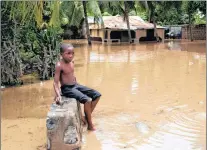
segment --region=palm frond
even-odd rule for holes
[[[38,27],[40,27],[42,25],[43,21],[42,12],[43,14],[43,5],[41,1],[37,1],[34,10],[35,8],[35,14],[34,12],[36,22]]]
[[[59,12],[60,5],[60,1],[56,0],[58,1],[54,1],[53,9],[51,18],[49,24],[49,26],[59,27],[60,25],[60,10]]]
[[[81,25],[80,24],[83,18],[84,18],[83,5],[78,4],[80,3],[75,3],[75,8],[73,9],[73,13],[71,19],[70,25],[77,26],[77,27]]]
[[[103,23],[102,15],[98,2],[95,0],[90,0],[89,2],[88,0],[87,7],[87,13],[88,13],[92,16],[94,16],[94,20],[97,24],[102,26],[102,28],[104,24]]]
[[[63,17],[67,17],[69,21],[69,25],[72,26],[76,26],[76,27],[80,26],[81,22],[84,17],[83,8],[82,3],[79,1],[63,1],[61,4],[60,9],[61,7],[60,12],[61,19]]]

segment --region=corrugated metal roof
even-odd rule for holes
[[[107,28],[110,29],[116,29],[127,30],[128,28],[127,29],[127,24],[124,20],[122,16],[103,16],[104,28],[107,29]],[[153,29],[154,27],[155,26],[151,23],[145,21],[138,16],[129,16],[130,29],[132,30],[141,29]],[[101,27],[101,25],[99,25],[99,27],[96,25],[93,24],[89,25],[89,28],[92,29],[100,29]],[[157,28],[166,28],[164,27],[157,25]]]

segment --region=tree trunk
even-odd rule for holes
[[[151,22],[151,10],[148,10],[148,17],[149,15],[148,22],[152,23]]]
[[[146,10],[148,10],[149,9],[148,4],[149,3],[145,0],[144,3]]]
[[[148,8],[149,18],[149,22],[152,23],[153,23],[154,27],[154,35],[156,38],[157,43],[159,40],[159,39],[156,26],[155,15],[154,9],[155,9],[152,4],[153,3],[148,1],[145,3],[149,6],[147,6]]]
[[[86,1],[82,1],[83,6],[84,10],[85,22],[86,26],[86,30],[87,36],[88,44],[91,45],[91,40],[89,27],[88,22],[87,12],[86,5],[87,2]]]
[[[159,42],[159,39],[157,31],[156,24],[154,17],[153,18],[154,30],[155,38],[156,36],[156,41]]]
[[[192,31],[191,24],[191,14],[189,14],[189,24],[190,36],[190,40],[193,41]]]
[[[131,43],[131,33],[129,21],[128,10],[127,6],[127,2],[125,0],[124,4],[125,8],[125,15],[127,24],[128,32],[129,39],[129,43]]]

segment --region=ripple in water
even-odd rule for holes
[[[206,128],[205,126],[205,122],[206,118],[205,117],[205,113],[195,113],[191,112],[193,113],[176,113],[172,115],[168,119],[168,123],[164,124],[165,125],[160,125],[159,129],[151,136],[148,138],[144,139],[144,144],[137,146],[139,145],[137,145],[132,146],[136,149],[143,150],[176,150],[203,150],[206,148],[205,143],[206,136],[205,133]]]
[[[113,115],[108,116],[103,114],[98,116],[95,120],[96,126],[98,130],[94,132],[97,141],[99,141],[101,146],[100,150],[120,150],[124,149],[131,150],[205,150],[205,138],[206,140],[205,129],[206,113],[196,113],[191,110],[184,110],[176,109],[171,111],[167,115],[164,124],[163,121],[159,123],[147,121],[140,120],[139,114],[131,113],[120,113],[116,112],[108,113]],[[87,140],[90,140],[90,137],[86,137],[84,142],[83,149],[87,143]]]

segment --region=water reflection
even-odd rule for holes
[[[136,94],[136,92],[138,88],[138,82],[136,78],[132,78],[131,88],[131,92],[132,94]]]
[[[206,47],[206,43],[203,41],[191,42],[187,41],[189,42],[181,41],[168,41],[166,45],[166,49],[167,48],[170,50],[186,51],[191,52],[196,52],[205,53],[205,48],[203,47]]]

